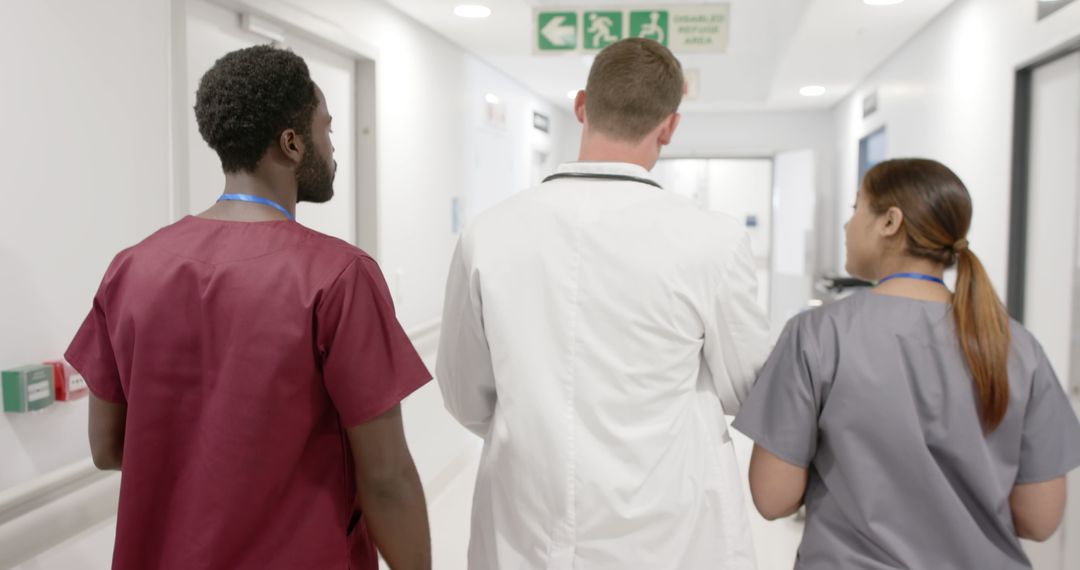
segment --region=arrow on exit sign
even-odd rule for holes
[[[577,48],[578,30],[578,14],[574,12],[540,12],[537,19],[538,27],[538,47],[540,51],[572,51]]]

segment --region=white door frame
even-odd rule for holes
[[[202,0],[241,14],[256,16],[302,39],[354,60],[356,84],[355,166],[356,228],[354,243],[378,260],[380,254],[378,180],[376,135],[378,130],[376,83],[379,54],[376,48],[351,35],[342,28],[279,0],[260,2],[258,6],[249,0]],[[187,152],[188,120],[188,95],[190,88],[187,79],[187,5],[191,0],[170,0],[171,37],[169,58],[170,72],[170,152],[169,219],[174,222],[190,211],[188,184],[189,157]]]

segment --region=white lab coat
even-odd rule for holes
[[[640,182],[562,178],[522,192],[479,217],[462,235],[450,269],[437,372],[446,407],[462,424],[485,440],[474,500],[468,567],[474,570],[562,569],[569,570],[751,569],[755,567],[747,510],[723,414],[736,414],[767,354],[768,323],[756,300],[756,277],[748,236],[735,219],[703,210],[684,198]],[[621,163],[569,163],[558,171],[650,177],[643,167]]]

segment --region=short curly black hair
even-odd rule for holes
[[[291,128],[303,136],[309,136],[314,112],[318,105],[316,90],[307,65],[301,57],[287,50],[265,45],[233,51],[220,58],[200,81],[194,109],[200,133],[209,146],[219,155],[225,173],[253,172],[258,162],[284,130]]]

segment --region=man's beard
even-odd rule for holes
[[[296,171],[297,191],[297,202],[325,203],[333,197],[334,193],[333,184],[337,168],[336,160],[332,166],[320,156],[311,140],[305,141],[306,151]]]

